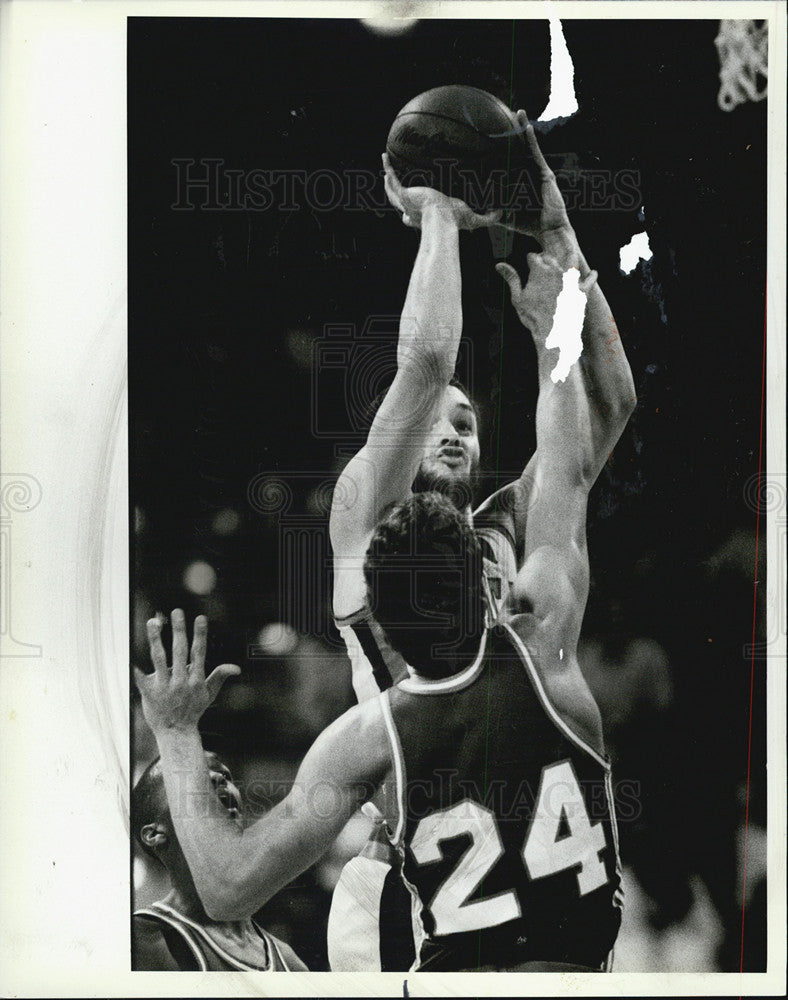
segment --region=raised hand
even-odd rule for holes
[[[168,667],[167,656],[161,638],[161,621],[152,618],[147,624],[148,639],[154,671],[148,674],[134,667],[135,681],[140,692],[144,717],[155,734],[164,730],[179,730],[195,728],[201,716],[215,699],[226,678],[240,673],[240,668],[233,664],[223,664],[215,668],[206,680],[204,667],[206,651],[208,626],[205,616],[195,618],[193,641],[189,655],[184,611],[175,608],[171,616],[173,637],[172,644],[172,667]]]
[[[568,254],[566,265],[562,266],[551,254],[545,252],[528,254],[529,276],[524,288],[516,270],[509,264],[503,262],[496,264],[496,271],[508,283],[512,303],[522,323],[537,336],[546,337],[550,332],[558,298],[563,286],[563,274],[570,268],[578,266],[577,254]],[[586,295],[597,279],[597,271],[592,271],[577,286]]]
[[[556,180],[556,176],[547,163],[538,144],[535,132],[525,111],[521,109],[516,112],[518,127],[525,135],[533,161],[539,173],[541,207],[538,217],[526,224],[518,224],[517,219],[503,223],[506,228],[532,237],[563,266],[568,267],[570,258],[580,253],[577,239],[567,213],[566,207]]]
[[[397,177],[390,163],[388,155],[384,153],[382,159],[385,172],[384,185],[389,202],[402,214],[402,221],[408,227],[420,229],[423,212],[430,206],[436,206],[448,217],[452,218],[458,229],[472,230],[496,224],[502,217],[502,211],[497,210],[482,214],[477,214],[461,199],[450,197],[432,188],[422,186],[404,187]]]

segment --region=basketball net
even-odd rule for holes
[[[768,84],[768,21],[758,22],[754,20],[720,20],[719,33],[715,39],[721,66],[719,76],[721,84],[718,96],[718,106],[727,113],[748,99],[755,102],[763,100],[767,96]]]

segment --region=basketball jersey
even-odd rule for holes
[[[414,950],[413,937],[408,931],[409,896],[400,878],[399,857],[390,861],[354,858],[344,866],[333,894],[327,930],[330,965],[333,971],[406,971],[412,963]],[[482,547],[483,561],[483,592],[487,625],[497,620],[516,575],[516,546],[511,518],[514,502],[511,485],[490,496],[473,515],[474,527]],[[359,702],[378,695],[409,675],[407,666],[401,655],[392,648],[368,605],[364,604],[357,612],[345,617],[335,617],[335,623],[345,643],[351,665],[353,689]]]
[[[412,965],[414,958],[414,945],[410,898],[400,876],[399,865],[393,866],[387,861],[362,854],[351,859],[344,867],[334,891],[327,926],[327,948],[331,972],[403,972]]]
[[[351,665],[353,688],[359,703],[378,694],[408,676],[407,666],[401,655],[392,648],[366,602],[358,611],[348,616],[335,618],[335,623],[345,643]],[[498,526],[476,527],[476,533],[481,543],[483,556],[483,591],[488,625],[496,621],[516,575],[516,568],[514,540]]]
[[[143,921],[156,927],[162,935],[175,962],[185,971],[291,971],[276,939],[252,921],[260,937],[260,964],[251,964],[234,956],[210,936],[206,929],[166,904],[159,901],[134,912],[135,921]]]
[[[392,839],[402,858],[402,876],[412,896],[417,955],[412,970],[462,971],[483,967],[511,969],[528,962],[555,963],[606,970],[621,921],[621,876],[609,762],[574,732],[552,706],[527,648],[508,624],[500,624],[485,632],[478,658],[460,674],[438,681],[413,675],[379,695],[389,736],[397,788],[396,824],[391,817]]]

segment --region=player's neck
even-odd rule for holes
[[[479,655],[484,629],[476,635],[466,638],[461,645],[449,652],[442,654],[441,659],[441,666],[444,668],[438,678],[432,670],[426,671],[420,671],[418,667],[409,665],[409,670],[421,676],[433,679],[442,679],[455,676],[473,664]]]
[[[166,905],[196,923],[205,924],[210,921],[193,886],[184,886],[173,884],[172,888],[162,901]]]
[[[206,913],[195,890],[191,887],[173,885],[171,891],[163,898],[161,902],[195,923],[207,928],[220,928],[226,937],[236,937],[240,940],[247,938],[251,923],[248,919],[237,921],[214,921]]]
[[[455,479],[424,471],[421,467],[415,476],[412,486],[413,493],[437,492],[447,497],[463,515],[467,514],[470,523],[472,517],[474,490],[474,475],[467,479]]]

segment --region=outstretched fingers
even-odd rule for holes
[[[136,686],[141,695],[143,695],[147,686],[150,682],[149,679],[152,675],[147,674],[134,664],[133,669],[133,674]]]
[[[562,263],[554,256],[545,250],[538,253],[528,253],[527,258],[529,269],[533,269],[541,267],[550,270],[563,274],[573,269],[579,269],[579,259],[578,255],[575,251],[571,251],[567,256],[566,260]],[[589,286],[593,285],[593,280]]]
[[[495,267],[496,272],[505,280],[510,290],[511,296],[513,300],[521,294],[522,290],[522,286],[520,278],[516,270],[510,264],[503,262],[499,262]]]
[[[169,671],[166,652],[161,639],[161,621],[157,618],[152,618],[147,623],[147,632],[151,658],[154,667],[154,671],[158,678],[162,680],[167,680],[169,676]]]
[[[545,251],[538,255],[540,261],[546,266],[555,270],[563,271],[556,258],[547,252]],[[576,265],[569,263],[568,267],[572,267]]]
[[[540,171],[541,175],[543,181],[548,181],[553,179],[554,175],[545,158],[539,146],[534,128],[523,112],[518,112],[518,121],[520,113],[525,116],[523,122],[526,139],[530,152]]]
[[[186,673],[188,653],[188,643],[187,639],[185,615],[182,609],[177,608],[172,611],[171,620],[173,638],[172,643],[172,680],[180,679],[184,677]]]
[[[204,669],[207,644],[208,624],[207,619],[204,615],[200,615],[195,618],[193,640],[192,644],[190,662],[191,673],[194,678],[199,679],[204,678]]]
[[[211,703],[214,701],[225,681],[230,677],[239,675],[242,671],[238,665],[228,663],[217,666],[210,674],[205,681]]]

